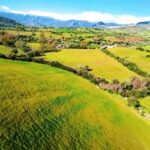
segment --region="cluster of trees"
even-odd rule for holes
[[[13,34],[5,32],[1,31],[3,32],[0,32],[0,44],[3,45],[11,47],[14,47],[16,39],[16,36]]]
[[[46,38],[44,32],[41,32],[39,41],[40,41],[41,46],[40,50],[43,51],[47,51],[45,52],[52,51],[57,51],[57,46],[60,41],[55,39],[56,38],[48,37],[50,38]]]
[[[22,35],[18,34],[16,37],[16,40],[20,40],[26,42],[38,42],[38,38],[35,37],[34,32],[33,35]]]
[[[136,49],[141,51],[150,52],[150,50],[142,48],[143,47],[137,47]]]

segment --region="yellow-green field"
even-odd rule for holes
[[[132,72],[118,62],[112,58],[103,53],[99,50],[87,50],[71,49],[62,50],[62,51],[58,53],[48,53],[43,57],[47,60],[56,60],[72,67],[77,68],[87,65],[92,69],[93,69],[92,72],[93,73],[98,76],[102,77],[108,80],[108,81],[112,81],[114,79],[119,79],[120,81],[124,81],[134,76],[136,76],[138,75],[133,72]]]
[[[144,71],[147,71],[145,72],[150,73],[150,58],[146,58],[146,56],[149,54],[146,52],[137,50],[134,48],[129,48],[119,47],[117,48],[109,49],[111,52],[118,56],[122,58],[124,58],[136,64],[137,64],[137,66]]]
[[[41,44],[39,43],[28,43],[27,45],[31,47],[33,51],[34,50],[40,50],[40,48]]]
[[[147,111],[148,110],[150,113],[150,96],[148,97],[147,97],[143,99],[140,101],[141,105],[145,107]]]
[[[7,56],[11,53],[11,51],[13,48],[7,46],[1,45],[0,46],[0,54],[3,54]],[[16,55],[25,54],[22,49],[18,49],[20,48],[16,49],[18,50],[18,54]]]
[[[88,81],[68,72],[48,66],[33,63],[21,62],[0,59],[0,115],[1,121],[0,119],[1,128],[0,126],[1,136],[0,141],[1,145],[1,149],[19,149],[49,149],[53,150],[60,149],[58,150],[71,149],[96,150],[100,149],[111,150],[150,150],[150,123],[137,115],[135,111],[128,107],[120,96],[113,95],[99,89]]]
[[[3,54],[8,55],[10,52],[11,50],[12,49],[8,47],[3,45],[0,45],[0,53]]]
[[[145,46],[144,49],[150,50],[150,46]]]

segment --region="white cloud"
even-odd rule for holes
[[[64,13],[50,12],[46,12],[37,10],[25,11],[19,11],[11,10],[6,6],[1,6],[0,8],[3,8],[3,10],[5,9],[7,11],[14,13],[22,14],[26,15],[26,14],[38,16],[42,16],[51,17],[62,20],[68,20],[72,19],[79,20],[84,20],[92,22],[96,22],[100,21],[107,22],[111,22],[123,24],[134,24],[138,22],[144,21],[148,21],[150,20],[150,16],[140,17],[141,16],[125,15],[115,15],[107,13],[103,13],[94,11],[87,11],[79,13]]]
[[[6,6],[0,6],[0,9],[8,11],[6,10],[10,10],[10,8]]]

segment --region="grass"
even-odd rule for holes
[[[99,89],[88,81],[63,70],[44,65],[32,63],[11,61],[12,60],[4,60],[0,59],[0,122],[1,126],[0,128],[1,136],[0,141],[1,145],[1,149],[49,149],[53,150],[58,149],[73,149],[98,150],[96,149],[111,150],[149,150],[150,148],[150,123],[139,116],[138,117],[135,111],[128,107],[122,97],[108,93]]]
[[[33,50],[40,50],[40,48],[41,44],[39,43],[29,43],[26,45],[30,46]]]
[[[124,58],[138,65],[140,69],[141,68],[143,71],[147,71],[145,72],[150,73],[150,59],[145,57],[149,54],[148,53],[143,51],[139,51],[134,48],[129,48],[117,47],[119,48],[114,48],[109,50],[114,53],[116,55],[122,58]]]
[[[149,111],[150,113],[150,96],[145,98],[140,101],[141,105],[145,107],[147,111]]]
[[[47,60],[56,60],[65,64],[73,67],[78,68],[81,66],[83,66],[88,65],[92,70],[93,68],[92,73],[96,75],[104,78],[108,80],[108,81],[112,81],[114,79],[119,79],[120,81],[124,81],[134,76],[136,76],[138,75],[130,71],[125,67],[118,62],[112,58],[103,53],[99,50],[87,50],[69,49],[71,50],[67,49],[57,53],[48,53],[43,57]]]
[[[12,49],[8,47],[3,45],[0,45],[0,53],[3,54],[8,55],[10,52],[11,50]]]
[[[150,46],[145,46],[144,49],[149,50],[150,50]]]

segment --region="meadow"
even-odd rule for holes
[[[11,50],[12,49],[8,47],[3,45],[0,45],[0,53],[3,54],[8,55],[10,52]]]
[[[106,92],[97,88],[97,87],[82,78],[65,71],[48,66],[34,63],[22,62],[0,59],[0,101],[1,99],[0,106],[1,112],[0,116],[1,120],[1,137],[0,141],[1,145],[1,149],[43,149],[86,149],[105,149],[114,150],[118,149],[125,150],[134,150],[132,149],[141,150],[149,150],[150,145],[149,141],[150,137],[150,123],[138,115],[136,111],[128,107],[124,99],[120,96]]]
[[[140,68],[150,74],[150,58],[146,57],[149,53],[150,52],[140,51],[135,49],[137,48],[131,48],[133,47],[129,48],[122,47],[119,47],[115,48],[109,49],[111,52],[118,56],[122,58],[124,58],[138,65],[139,67]],[[148,48],[148,47],[149,46],[145,47]]]
[[[141,101],[142,106],[144,107],[146,111],[150,112],[150,96],[148,97],[146,97],[143,99]]]
[[[117,79],[121,81],[129,80],[130,78],[134,76],[138,76],[137,74],[129,70],[118,62],[112,58],[103,53],[99,50],[94,50],[76,49],[65,49],[57,53],[46,53],[44,57],[45,60],[49,60],[58,61],[65,64],[66,65],[76,68],[79,68],[83,66],[88,65],[91,70],[92,68],[92,71],[91,72],[97,76],[104,78],[109,81],[111,81],[115,79]]]

